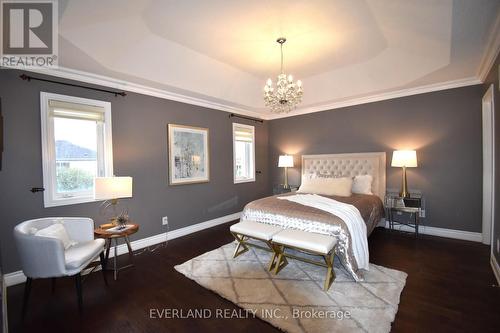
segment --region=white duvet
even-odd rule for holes
[[[367,239],[367,229],[364,221],[359,211],[355,206],[341,202],[315,194],[297,194],[283,197],[278,197],[278,199],[287,200],[303,205],[319,209],[332,214],[343,220],[347,227],[351,236],[354,259],[356,260],[358,268],[362,269],[369,270],[369,255]]]

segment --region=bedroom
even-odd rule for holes
[[[0,243],[2,282],[2,323],[12,332],[35,330],[50,331],[260,331],[270,332],[389,331],[498,331],[500,238],[497,192],[498,123],[500,19],[498,1],[269,1],[264,4],[217,1],[71,1],[43,2],[34,9],[25,2],[2,1],[2,65],[0,72],[1,155],[0,182]],[[51,255],[21,242],[48,240],[37,233],[56,223],[48,217],[60,218],[70,242],[79,242],[83,232],[71,228],[86,224],[95,252],[68,272],[64,252],[78,247],[77,243]],[[352,186],[365,174],[372,177],[368,186],[373,206],[358,206],[353,202],[362,195]],[[256,246],[233,258],[234,252],[246,250],[246,238],[264,225],[270,239],[250,240]],[[358,224],[337,217],[345,206],[354,207],[362,217]],[[287,98],[278,95],[276,85],[279,73],[294,74],[286,85]],[[364,259],[353,251],[359,243],[371,265],[356,278],[356,265]],[[310,193],[331,200],[337,203],[294,203]],[[125,231],[114,233],[99,227],[109,222],[129,225]],[[235,239],[230,228],[242,219],[261,224],[237,230]],[[59,257],[63,264],[60,273],[41,273]],[[397,159],[400,150],[411,151],[408,165]],[[312,255],[319,243],[328,247],[323,256]],[[35,39],[52,49],[44,55]],[[299,259],[324,260],[323,267]],[[33,42],[36,50],[15,50]],[[187,268],[197,261],[201,275]],[[88,261],[97,268],[91,273],[84,269]],[[31,59],[40,59],[32,66],[22,66]],[[366,231],[350,233],[355,225]],[[314,165],[326,165],[326,169],[312,170]]]

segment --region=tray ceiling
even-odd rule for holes
[[[498,0],[419,0],[368,0],[364,1],[340,0],[235,1],[217,0],[206,1],[118,0],[59,1],[60,66],[69,71],[97,75],[198,101],[206,101],[217,107],[251,112],[266,117],[270,112],[263,106],[262,89],[266,77],[275,78],[279,70],[279,48],[274,39],[284,35],[288,40],[285,46],[285,70],[304,82],[304,99],[297,113],[307,110],[317,111],[354,100],[361,100],[382,94],[456,82],[460,85],[478,82],[478,72],[497,20],[500,6]]]

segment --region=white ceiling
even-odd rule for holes
[[[285,71],[304,81],[304,99],[296,113],[316,111],[405,91],[410,92],[478,82],[478,73],[488,46],[500,8],[500,1],[496,0],[293,0],[258,1],[218,0],[203,1],[195,0],[136,0],[132,1],[116,0],[59,1],[60,18],[59,31],[60,36],[59,65],[71,72],[95,74],[153,91],[159,96],[164,92],[181,100],[224,109],[256,114],[266,118],[270,113],[263,105],[262,90],[265,78],[277,76],[279,69],[279,47],[274,40],[284,35],[288,40],[285,46]]]

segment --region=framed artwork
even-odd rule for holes
[[[209,130],[206,128],[193,127],[173,124],[168,124],[169,170],[169,185],[177,185],[197,183],[209,182],[209,146],[208,142]]]

